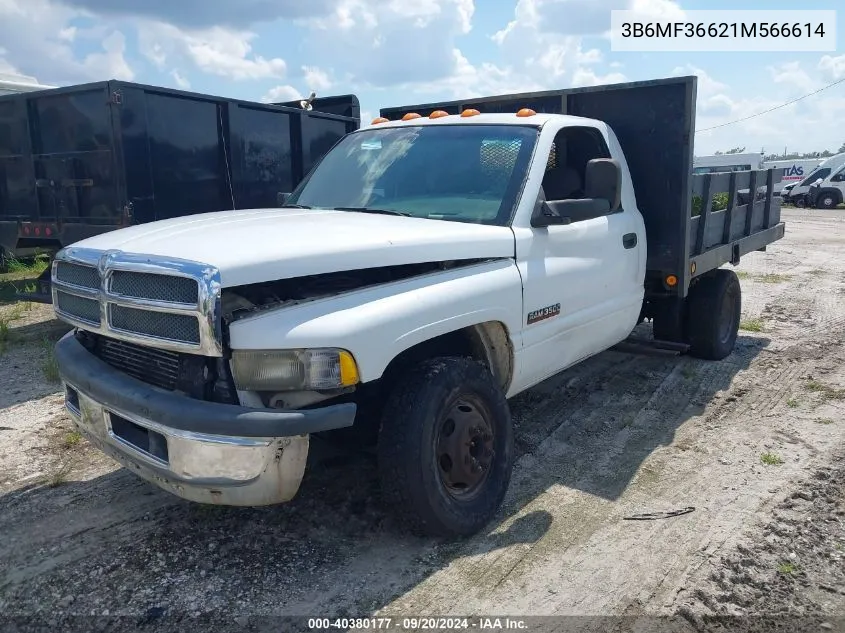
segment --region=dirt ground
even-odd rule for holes
[[[780,630],[845,630],[845,264],[845,213],[784,209],[788,235],[765,252],[749,255],[738,268],[743,286],[743,328],[734,354],[723,362],[606,352],[512,400],[519,455],[511,488],[498,520],[483,533],[457,544],[416,538],[401,533],[380,503],[373,456],[319,443],[298,497],[288,505],[261,509],[216,508],[187,503],[148,485],[87,446],[65,415],[46,343],[61,332],[46,306],[0,306],[9,326],[0,377],[0,614],[13,615],[132,615],[149,624],[211,613],[226,614],[245,627],[248,615],[356,616],[620,616],[613,630],[646,630],[655,616],[673,616],[678,630],[763,630],[760,616],[777,616],[793,624]],[[693,511],[654,520],[626,520],[636,514],[686,509]],[[548,619],[529,630],[563,630],[565,619]]]

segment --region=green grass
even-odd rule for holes
[[[56,383],[60,382],[60,376],[57,363],[54,352],[54,342],[48,339],[43,339],[42,344],[45,356],[42,366],[42,371],[45,379],[51,382]]]
[[[11,334],[8,321],[4,318],[0,318],[0,354],[4,353],[6,350],[11,338]]]
[[[750,277],[750,274],[746,271],[735,271],[735,273],[739,279],[746,279]]]
[[[76,446],[80,443],[82,439],[82,435],[77,431],[73,431],[66,434],[62,443],[63,448],[70,449]]]
[[[811,392],[820,394],[825,401],[834,400],[845,400],[845,389],[838,389],[822,383],[816,380],[810,380],[805,385],[806,389]]]
[[[816,422],[823,425],[830,425],[834,424],[834,420],[830,418],[820,418],[822,419],[817,419]]]
[[[36,277],[45,271],[49,265],[49,258],[45,256],[38,256],[28,261],[19,260],[14,258],[7,260],[7,272],[13,275],[34,275]]]
[[[787,575],[791,575],[795,573],[797,569],[796,565],[790,562],[785,562],[778,565],[777,569],[779,573]]]
[[[782,283],[791,279],[791,276],[779,274],[770,273],[762,275],[757,278],[761,283],[772,283],[770,284]]]
[[[757,318],[753,318],[740,321],[740,329],[745,331],[752,332],[762,332],[764,328],[763,321]]]
[[[778,455],[774,453],[768,452],[762,453],[760,459],[763,464],[771,466],[780,465],[784,463],[783,459]]]
[[[786,401],[787,406],[791,408],[796,408],[800,405],[798,400],[794,398],[790,398],[790,399]]]

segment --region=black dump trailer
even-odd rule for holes
[[[646,295],[643,316],[654,319],[656,337],[669,342],[682,342],[689,339],[689,304],[686,300],[691,287],[700,279],[727,263],[738,264],[741,256],[761,249],[784,236],[785,226],[780,220],[781,197],[773,195],[773,185],[781,181],[782,169],[696,175],[692,175],[697,77],[689,76],[629,83],[477,98],[381,109],[380,115],[393,121],[412,111],[425,116],[438,109],[457,115],[465,109],[475,109],[483,113],[507,113],[529,108],[539,113],[554,113],[586,117],[604,121],[614,130],[623,149],[631,174],[639,208],[644,218],[648,241]],[[740,189],[758,190],[762,185],[766,189],[752,202],[738,195]]]
[[[360,127],[360,106],[354,94],[314,99],[306,111],[297,101],[286,104],[264,104],[119,81],[108,81],[0,97],[0,256],[27,256],[38,250],[53,252],[80,239],[130,225],[204,212],[233,209],[276,207],[314,165],[342,136]],[[39,292],[27,298],[49,302],[49,274],[39,281]]]

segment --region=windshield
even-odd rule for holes
[[[830,168],[818,168],[809,174],[798,186],[808,186],[812,184],[820,178],[825,179],[830,174],[831,170]]]
[[[413,126],[397,128],[369,129],[348,135],[334,147],[288,199],[286,204],[311,208],[396,213],[422,218],[504,225],[509,223],[526,174],[539,130],[529,126],[468,124],[464,125]]]

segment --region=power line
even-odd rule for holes
[[[764,111],[739,119],[718,125],[696,131],[696,133],[704,132],[724,127],[749,120],[755,118],[782,108],[802,100],[819,93],[845,81],[845,77],[842,78],[815,91],[807,94]]]

